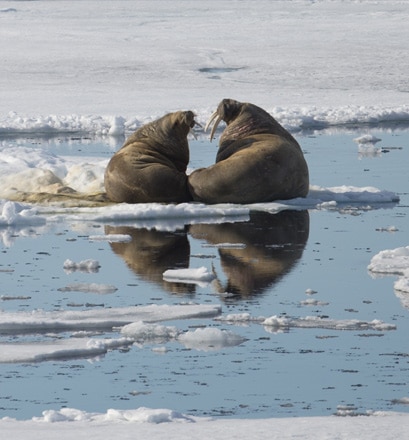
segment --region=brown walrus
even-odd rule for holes
[[[250,103],[243,103],[230,99],[223,99],[207,124],[205,129],[216,119],[210,136],[211,140],[217,127],[222,120],[226,122],[227,126],[220,137],[219,148],[214,165],[196,170],[189,177],[188,182],[190,190],[194,200],[206,203],[255,203],[289,199],[297,197],[305,197],[309,190],[309,172],[303,153],[298,143],[289,132],[284,129],[272,116],[262,109]]]
[[[161,118],[141,127],[129,137],[119,151],[115,153],[108,164],[105,173],[105,188],[109,199],[115,202],[136,203],[148,203],[153,202],[176,203],[190,201],[191,197],[187,185],[186,169],[189,161],[189,148],[187,138],[189,131],[197,124],[194,118],[194,113],[190,111],[179,111],[167,114]]]

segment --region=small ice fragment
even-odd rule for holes
[[[206,267],[198,267],[200,268],[177,269],[172,269],[166,270],[163,274],[163,279],[166,281],[174,281],[179,280],[177,281],[191,282],[195,283],[196,282],[211,282],[215,278],[214,274],[208,271]]]
[[[316,294],[318,292],[310,288],[307,289],[306,289],[305,293],[308,295]]]
[[[65,272],[70,273],[77,271],[88,273],[95,273],[99,271],[100,265],[98,261],[96,260],[89,259],[81,261],[77,263],[69,259],[66,259],[63,266]]]
[[[381,141],[381,139],[376,137],[372,135],[367,134],[353,139],[354,141],[355,142],[359,144],[368,144],[366,143],[374,144]]]

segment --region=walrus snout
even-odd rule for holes
[[[203,128],[202,125],[195,120],[196,115],[191,111],[190,110],[188,111],[184,111],[176,112],[175,115],[175,119],[173,123],[173,128],[175,129],[179,126],[180,126],[184,129],[186,129],[186,134],[192,134],[195,139],[196,139],[196,135],[193,129],[196,125],[202,128]]]

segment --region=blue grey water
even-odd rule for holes
[[[258,323],[242,326],[206,319],[164,323],[183,329],[211,326],[232,331],[246,339],[241,345],[208,351],[189,349],[174,341],[161,344],[149,342],[110,352],[96,359],[68,359],[31,363],[0,364],[0,415],[23,419],[40,415],[43,410],[71,407],[92,412],[139,407],[167,408],[198,416],[244,417],[248,418],[308,416],[335,414],[342,407],[358,413],[374,410],[409,410],[401,399],[409,396],[409,312],[393,290],[394,276],[374,278],[366,271],[371,258],[380,251],[409,245],[408,209],[409,205],[409,130],[397,127],[362,127],[356,128],[296,133],[309,165],[312,184],[327,187],[344,185],[371,186],[392,191],[400,196],[400,203],[380,206],[353,206],[330,210],[291,211],[278,214],[252,213],[249,221],[217,225],[186,225],[185,230],[166,232],[94,222],[90,225],[62,223],[43,233],[10,232],[10,243],[0,249],[0,296],[21,296],[19,300],[1,301],[0,308],[10,311],[51,310],[96,307],[118,307],[149,304],[177,304],[184,301],[222,305],[223,313],[248,313],[253,317],[278,315],[292,317],[318,316],[338,320],[380,320],[397,326],[395,330],[346,330],[293,328],[280,332],[271,332]],[[31,139],[12,139],[8,141],[48,149],[58,154],[110,156],[118,146],[103,139],[78,138]],[[169,267],[212,266],[218,276],[219,289],[162,282],[162,272]],[[192,168],[207,165],[214,160],[216,146],[205,140],[190,141]],[[115,293],[104,295],[60,291],[61,287],[74,282],[106,283],[119,287]],[[101,262],[100,272],[65,274],[61,265],[67,257],[77,261],[91,257]],[[133,245],[89,241],[88,236],[107,233],[127,233],[133,236]],[[378,153],[359,150],[353,139],[363,134],[371,134],[381,139]],[[69,333],[40,335],[0,335],[0,342],[65,338]],[[246,248],[219,249],[211,244],[222,242],[243,242]],[[316,298],[318,304],[307,306],[303,301]],[[227,298],[219,293],[225,290],[235,294]],[[118,332],[112,331],[101,336],[118,337]],[[307,288],[315,291],[315,295],[306,295]],[[151,350],[164,345],[167,351]],[[395,226],[394,233],[385,229]]]

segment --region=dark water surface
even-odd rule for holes
[[[239,325],[211,319],[165,322],[187,331],[205,325],[231,331],[247,340],[238,346],[204,350],[189,348],[175,341],[166,342],[146,341],[121,350],[114,350],[97,359],[69,359],[36,363],[0,364],[0,415],[24,419],[40,415],[43,410],[71,407],[93,412],[104,412],[109,408],[170,408],[187,414],[256,418],[260,417],[329,415],[345,408],[356,413],[372,410],[409,410],[399,399],[409,398],[409,313],[392,289],[396,277],[373,278],[366,270],[371,258],[380,251],[409,245],[408,197],[409,132],[405,130],[385,130],[364,128],[357,131],[320,132],[297,135],[309,165],[312,185],[324,186],[372,186],[398,193],[401,203],[382,206],[345,206],[330,210],[286,211],[276,214],[253,212],[247,222],[186,225],[184,230],[166,231],[126,225],[72,222],[59,224],[27,234],[17,230],[2,233],[7,239],[0,247],[0,296],[15,296],[21,299],[0,302],[2,310],[13,311],[85,309],[91,307],[121,307],[150,304],[178,304],[186,301],[222,305],[223,315],[249,313],[252,317],[277,315],[295,318],[314,316],[337,320],[383,321],[397,326],[395,330],[308,328],[290,327],[283,332],[256,322]],[[72,139],[38,139],[9,141],[44,148],[62,155],[110,156],[120,142],[78,138]],[[165,282],[162,275],[166,269],[205,266],[217,273],[217,282],[207,286]],[[205,140],[191,141],[191,168],[208,165],[215,159],[216,147]],[[118,290],[110,295],[59,291],[69,283],[93,283],[115,285]],[[78,261],[90,258],[100,261],[101,269],[95,273],[64,273],[62,265],[67,258]],[[40,335],[0,335],[0,342],[44,341],[70,337],[68,333]],[[128,244],[90,241],[88,236],[106,234],[129,234],[133,239]],[[368,133],[382,139],[374,147],[359,147],[352,139]],[[114,330],[101,336],[118,338],[120,334]],[[219,247],[220,243],[239,243],[243,246]],[[393,225],[394,232],[385,231]]]

